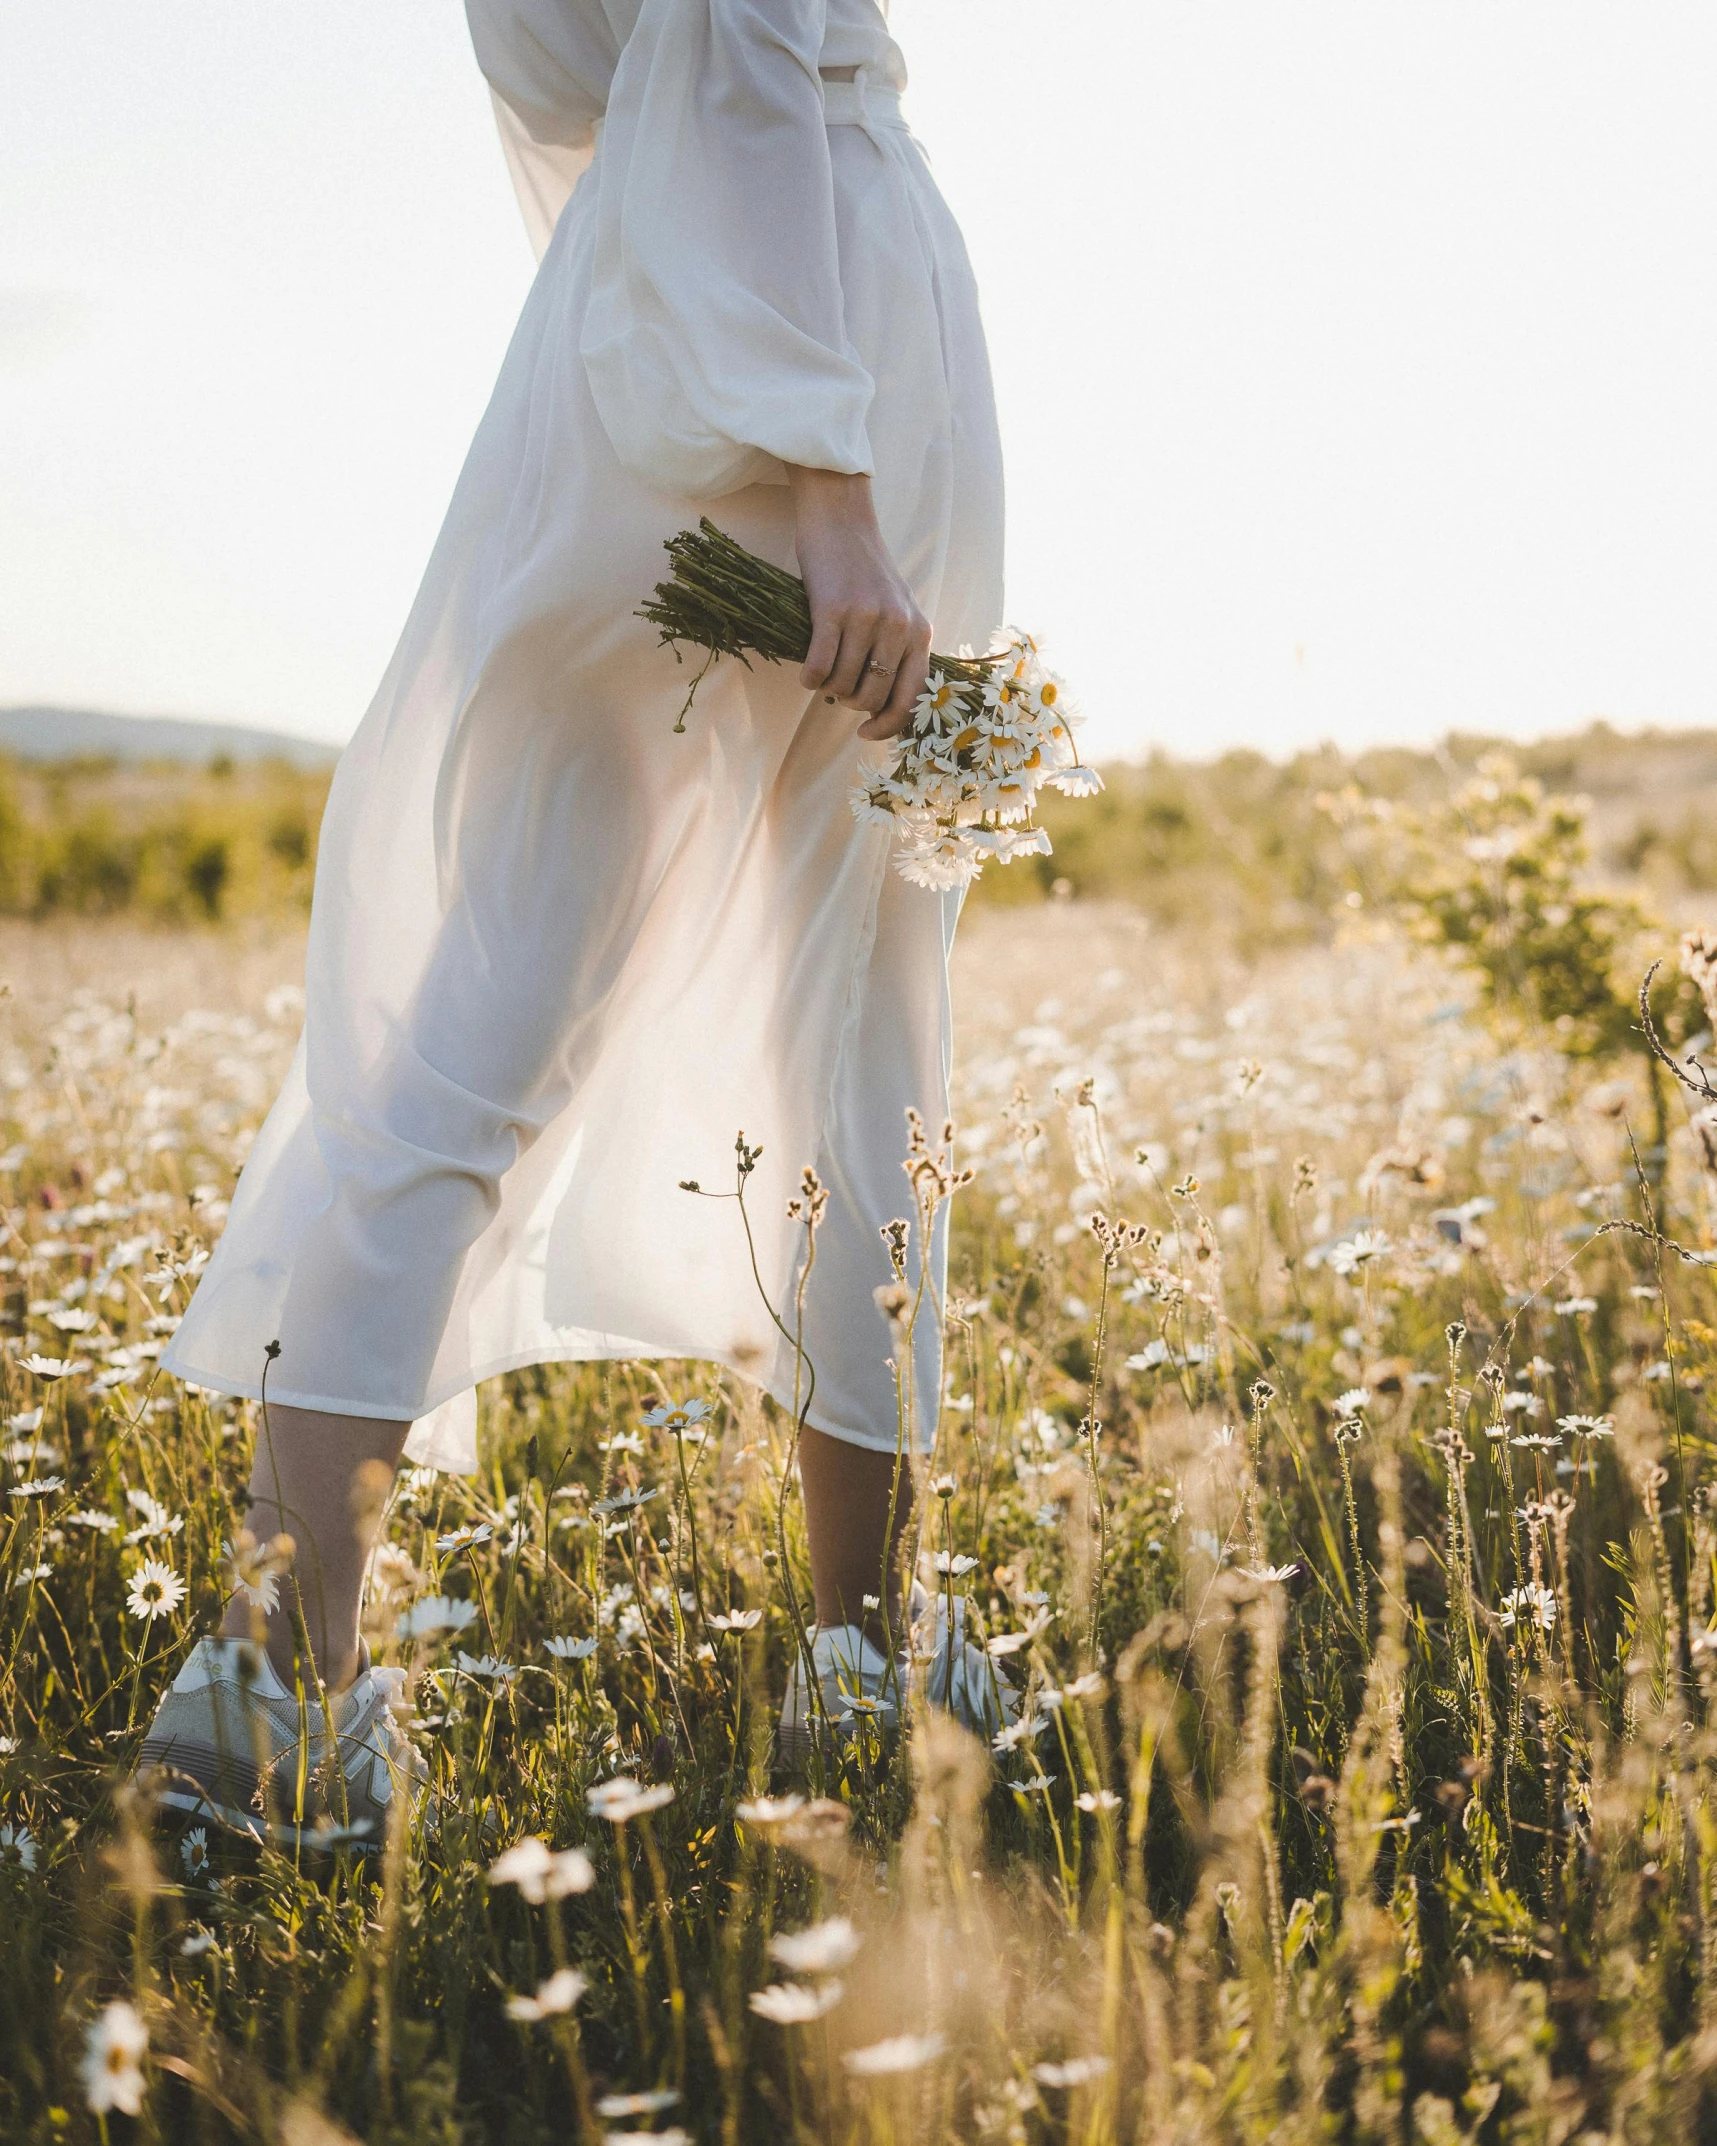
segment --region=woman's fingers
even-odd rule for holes
[[[859,736],[869,739],[881,739],[899,735],[908,727],[916,704],[924,690],[928,669],[931,637],[928,625],[920,620],[898,664],[885,702],[859,729]]]
[[[837,617],[827,615],[813,620],[813,629],[807,656],[801,670],[801,683],[808,689],[815,690],[826,685],[837,658],[841,637],[840,623]]]
[[[825,690],[839,701],[854,702],[864,682],[864,668],[878,637],[880,613],[866,608],[850,608],[841,615],[839,652],[826,681]]]
[[[887,704],[908,649],[908,629],[903,622],[896,626],[880,625],[860,674],[859,685],[847,704],[868,717],[874,717]]]
[[[929,625],[914,611],[849,609],[839,616],[839,651],[821,682],[828,697],[839,700],[874,722],[887,710],[893,711],[889,730],[866,734],[887,735],[899,729],[922,691],[929,650]]]

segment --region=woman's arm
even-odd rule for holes
[[[931,640],[930,628],[888,552],[875,515],[870,477],[790,464],[788,471],[794,507],[798,566],[809,597],[813,626],[810,648],[801,676],[803,684],[866,714],[858,735],[875,740],[903,731],[924,685]]]
[[[590,295],[580,332],[580,353],[594,401],[620,461],[654,488],[680,498],[714,500],[754,482],[778,482],[783,464],[853,473],[873,469],[866,421],[875,386],[846,335],[831,160],[819,68],[826,0],[645,0],[614,74],[593,182]]]

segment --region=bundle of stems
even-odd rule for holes
[[[1073,732],[1077,717],[1031,636],[1009,631],[984,655],[933,656],[908,723],[891,745],[889,763],[861,762],[850,802],[856,818],[895,828],[897,870],[912,883],[937,890],[968,886],[986,863],[1050,854],[1049,837],[1032,817],[1039,792],[1046,785],[1070,795],[1089,795],[1102,786],[1096,771],[1080,763]],[[674,572],[639,610],[670,646],[694,646],[708,652],[681,709],[676,729],[681,731],[702,679],[720,655],[801,664],[809,651],[813,621],[803,582],[751,553],[704,517],[697,531],[683,531],[667,542]]]
[[[803,664],[809,650],[812,626],[809,602],[803,580],[746,550],[705,516],[696,531],[685,530],[665,542],[673,570],[636,614],[658,627],[663,644],[694,647],[709,652],[683,704],[675,729],[682,732],[697,690],[713,661],[721,655]],[[976,684],[988,675],[1000,658],[946,657],[932,656],[931,665],[949,677]]]

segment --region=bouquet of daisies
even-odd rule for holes
[[[1039,792],[1045,785],[1074,796],[1098,792],[1102,779],[1079,759],[1072,731],[1077,718],[1031,637],[1009,631],[985,655],[931,656],[926,686],[887,766],[867,770],[852,793],[855,817],[892,823],[897,833],[896,867],[907,880],[933,889],[968,885],[985,864],[1052,852],[1047,834],[1032,818]],[[697,532],[684,531],[666,543],[674,569],[638,614],[657,626],[665,643],[709,651],[681,711],[680,729],[702,678],[718,655],[802,663],[810,647],[811,616],[803,581],[746,551],[704,517]]]

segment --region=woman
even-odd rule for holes
[[[886,1674],[876,1602],[899,1594],[888,1529],[898,1429],[880,1230],[906,1209],[905,1112],[944,1116],[949,1046],[946,960],[958,896],[910,887],[889,869],[887,830],[855,824],[847,800],[863,746],[900,731],[923,685],[930,643],[983,642],[1000,618],[1001,467],[977,300],[959,236],[899,111],[905,68],[874,0],[467,0],[471,29],[541,265],[397,653],[337,772],[321,836],[300,1053],[246,1165],[225,1233],[165,1362],[190,1383],[255,1397],[275,1340],[250,1526],[291,1532],[305,1624],[360,1807],[378,1811],[388,1788],[387,1680],[360,1661],[357,1610],[376,1501],[352,1495],[366,1464],[475,1468],[475,1382],[532,1361],[613,1356],[707,1357],[790,1397],[794,1369],[755,1284],[734,1205],[680,1189],[729,1187],[739,1129],[763,1152],[746,1192],[765,1292],[789,1302],[805,1241],[786,1204],[806,1163],[830,1192],[805,1306],[816,1399],[800,1450],[818,1629],[814,1661],[831,1713]],[[803,574],[815,627],[805,669],[719,664],[677,736],[686,678],[634,610],[664,570],[663,540],[709,511],[741,542]],[[236,1596],[223,1640],[199,1643],[151,1731],[142,1756],[189,1777],[167,1799],[246,1823],[256,1767],[296,1743],[295,1626],[281,1606],[260,1662],[241,1646],[253,1608]],[[933,1422],[941,1366],[920,1340],[913,1417]],[[944,1634],[944,1691],[972,1667]],[[807,1700],[796,1679],[785,1726],[803,1728]]]

